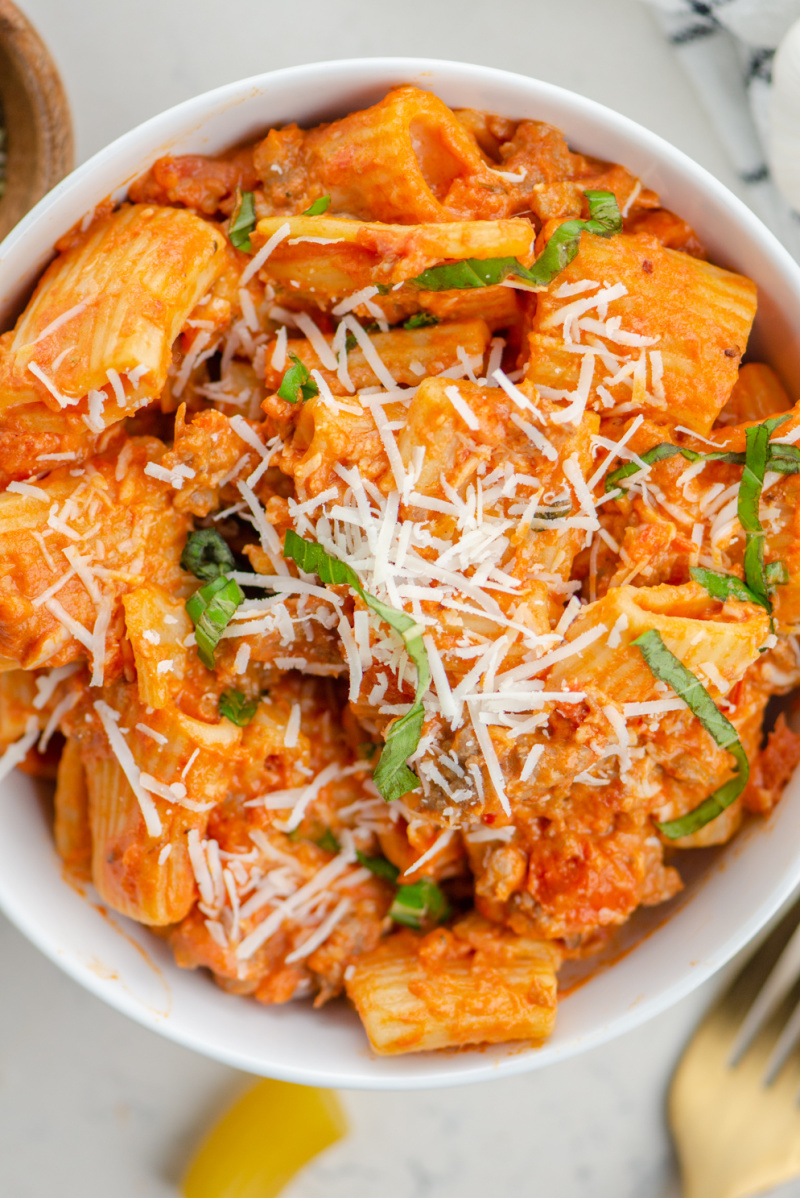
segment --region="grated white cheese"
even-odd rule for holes
[[[380,357],[371,339],[360,323],[351,316],[345,316],[340,325],[353,334],[367,362],[381,385],[388,391],[397,390],[397,382]]]
[[[50,502],[50,494],[44,489],[33,484],[20,481],[12,481],[6,486],[6,491],[10,493],[15,493],[35,500],[39,502]]]
[[[162,824],[152,797],[142,785],[140,779],[140,772],[132,753],[117,724],[120,715],[102,700],[97,700],[93,705],[106,734],[110,746],[138,801],[148,835],[152,837],[162,834]]]
[[[343,845],[342,851],[330,862],[321,868],[311,880],[292,894],[250,933],[237,947],[236,953],[238,960],[247,960],[280,928],[284,921],[308,899],[329,887],[356,859],[354,846],[349,843]],[[255,840],[255,832],[250,837]]]
[[[428,849],[404,871],[402,876],[405,877],[415,872],[435,856],[450,843],[455,832],[451,829],[445,829],[434,841]]]
[[[287,748],[293,748],[297,745],[298,741],[301,723],[301,708],[299,702],[293,702],[289,718],[286,725],[284,736],[284,746]]]
[[[621,632],[627,630],[629,623],[629,619],[627,614],[623,612],[617,619],[608,636],[607,641],[608,648],[615,649],[621,645]]]
[[[140,731],[144,735],[151,739],[161,746],[168,744],[168,738],[145,724],[140,722],[135,725],[136,730]]]
[[[239,280],[239,289],[244,288],[261,268],[278,245],[291,234],[291,225],[286,222],[274,232],[261,249],[257,252],[243,272]]]
[[[30,362],[27,367],[28,371],[40,382],[43,384],[48,391],[56,400],[61,408],[73,406],[79,402],[81,397],[79,396],[70,397],[62,393],[36,362]]]
[[[90,682],[91,686],[102,686],[104,682],[104,668],[106,649],[106,640],[114,605],[112,596],[102,597],[97,613],[92,636],[92,663],[93,667]]]
[[[278,372],[282,372],[286,367],[288,336],[286,326],[281,326],[277,334],[271,364],[273,369]]]
[[[469,702],[468,707],[472,724],[476,738],[484,756],[490,779],[502,808],[506,815],[511,816],[511,809],[505,790],[505,781],[503,773],[491,736],[489,727],[480,720],[477,702]]]
[[[470,430],[474,431],[480,428],[480,422],[455,386],[450,386],[445,389],[445,394],[452,404],[452,406]]]
[[[0,757],[0,780],[4,779],[15,767],[22,763],[38,737],[39,733],[38,719],[34,716],[30,716],[26,724],[25,732],[19,739],[11,743],[4,751]]]
[[[89,299],[84,299],[57,317],[47,325],[45,327],[30,344],[35,345],[46,338],[80,314],[86,309],[89,303]]]
[[[238,649],[234,661],[233,669],[235,674],[241,675],[246,672],[249,662],[251,654],[251,648],[249,644],[243,643]]]
[[[360,305],[365,304],[379,294],[379,287],[371,285],[355,293],[341,301],[337,305],[333,307],[332,312],[334,316],[341,317],[352,311]]]
[[[301,946],[286,956],[285,960],[287,964],[291,964],[308,956],[324,943],[329,937],[337,925],[349,911],[352,905],[352,900],[344,896],[329,915],[309,937],[305,940]]]
[[[623,703],[623,713],[626,719],[660,714],[683,709],[688,710],[687,704],[681,699],[676,696],[671,699],[665,699],[642,702]]]
[[[94,640],[92,635],[86,628],[70,615],[56,599],[50,598],[45,601],[44,605],[50,612],[67,630],[70,634],[91,652],[94,647]]]
[[[338,365],[336,357],[330,345],[312,318],[307,313],[299,312],[294,314],[297,326],[305,335],[323,366],[328,370],[336,371]]]
[[[629,751],[630,745],[630,738],[625,719],[622,713],[614,706],[610,704],[602,708],[617,738],[616,752],[618,753],[620,775],[623,775],[631,769],[631,759]]]

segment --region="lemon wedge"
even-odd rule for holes
[[[340,1103],[334,1092],[264,1079],[243,1095],[212,1129],[191,1162],[182,1182],[184,1198],[275,1198],[302,1167],[324,1149],[344,1136],[348,1126]]]

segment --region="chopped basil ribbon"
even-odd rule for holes
[[[331,204],[331,195],[325,195],[314,200],[310,206],[302,212],[302,215],[314,216],[324,214]]]
[[[318,386],[311,377],[306,367],[295,353],[290,353],[289,357],[293,364],[285,373],[280,387],[277,393],[279,397],[290,403],[294,404],[298,402],[298,390],[304,402],[320,393]]]
[[[690,570],[691,578],[704,587],[711,597],[722,602],[732,599],[757,604],[765,608],[765,602],[741,580],[736,575],[728,575],[702,567],[695,567]],[[784,563],[772,563],[772,565],[784,566]]]
[[[775,430],[789,419],[791,414],[785,413],[746,429],[746,452],[722,451],[704,454],[669,443],[659,443],[641,455],[639,461],[628,462],[607,476],[605,482],[606,493],[614,490],[622,480],[638,473],[642,468],[641,463],[648,465],[680,455],[690,462],[720,461],[744,466],[738,497],[737,517],[745,533],[744,582],[706,570],[702,579],[692,570],[692,574],[715,598],[724,598],[721,589],[727,587],[726,596],[731,597],[737,584],[744,588],[736,597],[759,604],[770,614],[770,628],[774,631],[772,615],[773,607],[770,593],[773,588],[788,581],[788,571],[784,562],[764,563],[764,546],[765,532],[759,518],[759,506],[766,472],[770,470],[782,474],[800,474],[800,449],[793,445],[771,443],[770,438]],[[729,580],[715,583],[716,593],[708,584],[712,577]]]
[[[768,563],[765,568],[765,576],[769,586],[784,585],[788,584],[789,580],[789,574],[787,565],[785,561],[779,559]]]
[[[689,462],[706,461],[721,461],[736,464],[744,464],[746,454],[733,451],[721,451],[708,454],[702,454],[688,448],[664,442],[660,443],[638,456],[639,461],[629,461],[608,475],[605,481],[605,491],[609,492],[617,487],[620,481],[640,472],[642,468],[641,462],[648,466],[679,455]]]
[[[258,699],[248,701],[242,692],[235,690],[223,691],[219,698],[218,708],[221,715],[237,726],[244,727],[250,723],[258,707]]]
[[[731,754],[736,762],[737,773],[693,810],[681,817],[657,825],[662,834],[672,840],[694,833],[716,818],[740,796],[749,779],[749,763],[736,730],[718,708],[700,682],[667,647],[657,630],[650,629],[631,642],[639,648],[654,676],[669,685],[686,704],[718,746]]]
[[[603,190],[588,190],[583,193],[587,199],[590,215],[589,219],[572,219],[561,224],[550,237],[543,251],[530,268],[525,267],[514,257],[478,259],[472,258],[429,268],[407,282],[424,290],[435,291],[476,288],[502,283],[507,278],[512,275],[537,286],[546,286],[575,258],[579,250],[581,234],[585,231],[607,239],[622,232],[622,219],[614,193]]]
[[[403,328],[407,330],[412,330],[435,325],[439,323],[439,318],[429,312],[421,311],[409,317],[403,324]]]
[[[368,856],[356,849],[356,857],[359,863],[375,875],[385,880],[394,884],[399,876],[400,870],[386,858],[382,856]]]
[[[224,575],[221,575],[196,591],[187,601],[185,605],[186,610],[195,627],[198,654],[202,662],[210,669],[214,668],[216,647],[233,615],[244,600],[244,596],[238,584]]]
[[[660,443],[638,456],[641,461],[648,465],[680,455],[690,462],[703,461],[720,461],[744,466],[747,453],[735,451],[722,451],[704,454],[669,443]],[[793,445],[775,444],[769,443],[766,469],[786,475],[800,473],[800,448]],[[621,480],[636,474],[642,469],[636,461],[630,461],[608,475],[605,481],[605,491],[609,492],[617,486]]]
[[[235,568],[235,560],[229,547],[220,534],[214,529],[203,529],[190,532],[180,559],[180,566],[203,581],[210,581]]]
[[[238,201],[232,215],[228,231],[229,240],[234,247],[249,253],[253,248],[250,236],[256,224],[254,193],[246,191],[238,193]]]
[[[413,884],[401,886],[397,889],[394,901],[389,911],[389,916],[396,922],[415,929],[420,929],[424,922],[441,922],[447,918],[450,912],[450,907],[444,894],[435,882],[429,878],[423,878]]]
[[[430,684],[430,673],[427,654],[422,638],[422,631],[414,619],[406,613],[395,609],[365,591],[358,576],[352,568],[326,552],[318,543],[305,540],[292,530],[286,532],[283,554],[284,558],[293,560],[305,573],[316,573],[324,584],[349,585],[370,608],[402,637],[407,652],[417,671],[417,683],[414,702],[410,710],[390,726],[373,780],[385,801],[391,801],[420,786],[419,779],[406,763],[406,759],[416,750],[421,736],[424,714],[422,699]]]
[[[426,877],[412,884],[397,887],[389,915],[395,922],[418,930],[422,928],[424,923],[440,923],[450,915],[450,906],[440,887],[431,879]],[[356,855],[358,862],[378,877],[396,886],[401,870],[383,856],[368,856],[357,850]]]
[[[341,846],[338,840],[330,828],[328,827],[315,843],[323,850],[337,855],[340,852]]]
[[[771,616],[772,610],[769,584],[765,573],[764,550],[765,531],[759,520],[759,504],[765,476],[770,457],[769,439],[776,428],[790,418],[790,413],[771,418],[759,425],[746,429],[746,450],[744,471],[738,497],[737,517],[745,532],[744,571],[745,582]]]

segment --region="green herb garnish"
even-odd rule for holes
[[[450,907],[444,894],[435,882],[428,878],[423,878],[415,883],[399,887],[389,913],[390,917],[396,922],[418,930],[427,922],[439,923],[445,920],[450,913]]]
[[[785,561],[779,559],[768,563],[765,567],[765,575],[767,583],[770,587],[789,584],[789,573],[787,565]]]
[[[737,576],[724,574],[704,567],[695,567],[690,570],[691,578],[704,587],[711,597],[722,602],[732,599],[757,604],[764,607],[765,605],[761,597],[754,592]]]
[[[397,799],[420,785],[418,778],[405,762],[419,745],[424,717],[423,697],[431,683],[427,653],[422,638],[422,630],[415,620],[405,612],[396,610],[365,591],[358,576],[352,568],[326,552],[318,543],[305,540],[291,529],[286,532],[283,556],[294,561],[304,572],[317,574],[324,584],[348,585],[358,594],[362,601],[401,636],[407,652],[417,671],[417,683],[414,702],[410,710],[390,726],[373,781],[386,801]]]
[[[769,584],[765,573],[764,550],[765,531],[759,520],[759,507],[764,478],[770,456],[769,439],[775,429],[789,419],[789,413],[771,418],[759,425],[746,429],[746,449],[744,470],[738,496],[737,517],[745,532],[744,575],[746,584],[771,615],[772,609]]]
[[[229,226],[228,233],[229,240],[234,247],[249,253],[253,248],[250,236],[256,225],[256,218],[254,192],[238,192],[238,200],[234,209]]]
[[[319,394],[319,389],[317,384],[310,376],[308,369],[295,353],[290,353],[289,357],[293,364],[285,373],[280,387],[277,393],[279,397],[290,403],[294,404],[298,402],[298,390],[301,398],[305,401]]]
[[[357,348],[358,342],[354,334],[348,329],[346,333],[345,342],[345,352],[348,354]]]
[[[690,462],[704,461],[718,461],[740,465],[745,465],[747,453],[738,451],[718,451],[706,454],[669,443],[660,443],[638,456],[641,462],[648,465],[680,455]],[[794,445],[775,444],[769,443],[766,464],[766,469],[786,475],[800,473],[800,448]],[[611,491],[623,480],[636,474],[642,469],[638,462],[630,461],[609,474],[605,481],[605,492]],[[781,422],[789,416],[777,418]]]
[[[220,534],[214,529],[202,529],[191,532],[188,536],[180,561],[181,568],[190,572],[203,581],[210,581],[235,568],[235,560],[229,547]]]
[[[729,752],[736,762],[737,773],[693,810],[683,816],[657,825],[660,831],[671,840],[694,833],[716,818],[740,796],[749,779],[749,763],[736,730],[715,704],[697,677],[669,650],[658,632],[651,628],[631,642],[638,647],[653,675],[670,686],[679,698],[683,700],[718,746]]]
[[[258,699],[248,700],[242,692],[235,690],[223,691],[220,696],[218,705],[220,714],[234,724],[240,727],[245,727],[250,723],[258,707]]]
[[[224,631],[235,612],[244,600],[244,596],[238,584],[224,575],[220,575],[192,595],[185,604],[186,611],[194,625],[199,658],[210,669],[214,668],[216,647]]]
[[[585,231],[607,239],[622,232],[622,219],[614,193],[603,190],[588,190],[583,193],[588,200],[590,219],[574,219],[566,221],[554,231],[543,251],[530,268],[525,267],[515,258],[464,259],[458,262],[432,267],[407,282],[425,290],[434,291],[475,288],[498,284],[512,275],[537,286],[547,286],[576,256],[580,246],[580,236]]]
[[[410,316],[403,324],[403,329],[410,330],[436,325],[439,323],[439,318],[429,312],[421,311]]]
[[[323,850],[337,855],[340,852],[341,846],[338,840],[330,828],[328,827],[315,843]]]
[[[307,209],[303,211],[302,215],[314,216],[324,214],[331,204],[331,195],[326,195],[316,198]]]
[[[397,881],[400,871],[396,866],[383,856],[369,856],[356,849],[356,857],[359,863],[375,875],[393,884]]]
[[[670,443],[660,443],[638,456],[641,462],[648,466],[679,455],[689,462],[708,461],[719,461],[742,465],[745,461],[745,453],[730,451],[721,451],[705,454]],[[641,472],[642,466],[636,461],[629,461],[608,475],[605,481],[605,491],[609,492],[617,487],[620,481]]]

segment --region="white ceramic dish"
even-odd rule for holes
[[[372,1056],[356,1016],[340,1003],[314,1013],[307,1003],[269,1009],[222,993],[204,974],[177,970],[166,947],[143,928],[104,912],[64,883],[45,813],[30,779],[16,773],[0,788],[0,907],[36,945],[84,987],[138,1021],[191,1048],[245,1070],[302,1083],[365,1088],[408,1088],[441,1086],[521,1072],[565,1058],[630,1029],[678,1000],[720,967],[761,928],[800,881],[800,778],[793,780],[772,819],[752,822],[726,850],[682,855],[681,868],[687,886],[679,901],[630,922],[620,946],[636,946],[561,1002],[555,1034],[543,1048],[508,1047],[387,1059]],[[437,92],[450,104],[482,108],[509,116],[545,119],[564,129],[573,147],[628,166],[661,193],[664,203],[692,222],[714,259],[756,279],[761,299],[756,331],[757,351],[776,366],[793,392],[800,390],[800,268],[746,207],[701,168],[647,130],[589,100],[544,83],[488,68],[419,59],[375,59],[314,64],[251,78],[195,98],[134,129],[73,173],[37,206],[0,247],[0,319],[9,320],[49,258],[53,242],[105,196],[124,193],[125,186],[162,153],[216,152],[281,122],[312,123],[375,102],[394,83],[413,82]]]

